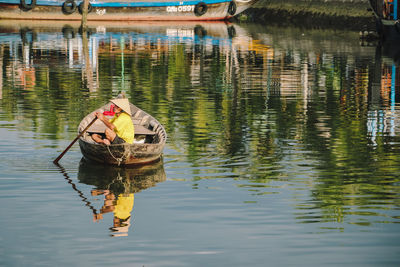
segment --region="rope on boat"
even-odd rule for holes
[[[119,167],[123,159],[124,155],[124,154],[120,157],[122,158],[118,158],[114,156],[109,148],[109,145],[106,145],[108,151],[113,158],[117,161]]]
[[[111,149],[110,151],[109,145],[106,145],[108,151],[113,158],[117,161],[119,167],[120,165],[124,159],[124,158],[127,159],[130,154],[130,152],[129,148],[127,149],[128,146],[126,145],[124,145],[124,152],[120,158],[118,158],[112,154]]]

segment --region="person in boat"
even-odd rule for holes
[[[114,104],[114,117],[110,120],[106,117],[100,112],[96,112],[95,116],[105,124],[107,128],[103,134],[92,134],[92,139],[98,143],[102,143],[106,145],[115,144],[120,144],[127,143],[132,144],[134,140],[134,128],[133,123],[131,117],[131,112],[129,103],[128,99],[113,99],[109,101]]]

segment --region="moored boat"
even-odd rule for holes
[[[82,154],[86,159],[100,163],[114,165],[136,165],[154,162],[160,159],[166,142],[167,136],[166,132],[163,126],[152,116],[134,105],[130,102],[131,116],[135,129],[135,140],[133,144],[113,144],[109,145],[99,144],[93,141],[91,134],[94,133],[104,132],[105,126],[100,120],[96,120],[94,124],[80,137],[79,144]],[[112,103],[108,103],[85,117],[79,125],[78,132],[80,133],[92,122],[95,117],[94,113],[98,111],[107,113],[111,108]]]
[[[377,25],[377,30],[380,35],[385,36],[385,38],[389,38],[400,39],[400,21],[399,17],[400,13],[400,5],[399,0],[369,0],[370,5],[374,13],[376,19]]]
[[[181,1],[165,0],[94,0],[89,3],[87,20],[92,21],[138,21],[143,20],[150,21],[181,20],[225,20],[242,12],[259,0],[185,0]],[[19,19],[42,20],[81,20],[82,16],[83,0],[0,0],[0,19]]]

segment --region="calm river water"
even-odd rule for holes
[[[276,26],[215,23],[169,23],[91,24],[89,33],[82,36],[75,24],[0,21],[0,253],[0,266],[11,266],[328,266],[400,266],[400,69],[377,45],[362,45],[357,32],[315,29],[283,28]],[[122,91],[135,104],[157,118],[166,128],[168,136],[162,163],[131,169],[103,166],[84,161],[78,145],[74,145],[61,160],[61,168],[51,162],[76,138],[78,122],[88,113],[106,103]]]

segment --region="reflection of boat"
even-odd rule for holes
[[[134,51],[155,48],[158,52],[167,49],[168,45],[184,41],[185,43],[192,42],[198,43],[202,42],[225,43],[229,44],[235,36],[243,31],[238,25],[219,21],[205,22],[196,22],[192,21],[178,22],[164,21],[166,22],[88,22],[88,37],[90,49],[96,51],[101,50],[103,46],[107,52],[118,53],[123,49],[125,54],[132,50]],[[0,40],[0,44],[10,44],[10,42],[20,43],[21,42],[25,45],[31,45],[34,49],[64,50],[68,53],[74,53],[81,55],[77,50],[81,50],[82,46],[82,36],[80,33],[80,22],[76,21],[58,21],[52,22],[50,26],[47,21],[4,20],[0,20],[0,33],[2,33]],[[67,57],[73,61],[77,57],[72,55],[68,54]],[[157,43],[157,47],[148,45],[148,43]],[[71,61],[70,65],[76,64]],[[121,46],[123,40],[125,44]],[[91,66],[95,66],[94,61]]]
[[[79,142],[81,151],[85,158],[98,162],[108,164],[117,165],[145,164],[158,160],[161,156],[167,137],[164,127],[153,117],[139,108],[132,104],[130,104],[132,121],[133,121],[135,128],[135,142],[132,144],[115,144],[109,145],[99,144],[94,142],[90,135],[91,132],[104,132],[104,124],[98,120],[80,137]],[[94,118],[94,112],[92,112],[83,119],[78,127],[78,131],[81,132]],[[112,103],[108,103],[96,111],[103,112],[110,109]]]
[[[375,59],[372,74],[369,79],[370,86],[368,94],[367,130],[373,145],[378,146],[378,137],[392,137],[397,136],[400,129],[399,116],[396,106],[396,92],[400,87],[400,69],[397,64],[393,61],[394,57],[389,57],[392,50],[397,52],[399,57],[399,48],[389,47],[378,45],[376,48]],[[389,48],[389,52],[385,50]]]
[[[381,47],[383,56],[385,56],[391,58],[398,66],[400,63],[400,38],[397,40],[389,40],[385,39],[381,40],[380,47]]]
[[[91,195],[97,198],[101,195],[104,196],[104,203],[99,210],[95,209],[87,199],[83,198],[86,204],[92,210],[94,221],[98,221],[102,219],[104,214],[113,212],[113,224],[110,230],[112,236],[127,236],[131,223],[132,210],[134,205],[134,194],[166,180],[166,177],[162,160],[154,164],[148,165],[144,165],[131,168],[121,167],[117,167],[95,164],[82,159],[79,166],[78,179],[81,182],[89,185],[93,185],[97,188],[91,190]]]
[[[374,12],[375,17],[376,17],[378,33],[382,35],[386,38],[393,38],[400,39],[400,19],[399,21],[400,4],[398,0],[369,0],[371,6]]]
[[[197,34],[199,38],[207,36],[212,37],[223,38],[234,37],[233,31],[232,27],[237,28],[240,26],[224,21],[205,21],[201,22],[193,21],[136,21],[124,22],[102,21],[90,21],[87,23],[89,36],[105,37],[109,33],[115,35],[118,33],[123,34],[141,34],[154,35],[158,37],[195,37]],[[62,32],[64,38],[72,38],[77,37],[80,30],[81,21],[53,21],[50,25],[48,21],[40,20],[35,21],[19,20],[0,20],[0,32],[10,34],[24,34],[54,34]],[[2,37],[0,41],[3,41],[3,35]]]
[[[227,19],[242,12],[254,4],[258,0],[196,0],[192,1],[186,0],[181,1],[163,0],[146,0],[142,1],[136,0],[119,1],[115,0],[92,0],[89,4],[88,20],[107,21],[126,21],[145,20],[149,21],[162,20],[222,20]],[[83,5],[83,1],[65,0],[0,0],[0,19],[19,19],[42,20],[81,20]]]
[[[129,22],[89,21],[87,35],[82,35],[79,30],[80,21],[54,21],[50,24],[46,21],[38,20],[34,21],[20,20],[0,20],[0,51],[4,46],[4,51],[8,51],[13,58],[19,59],[9,67],[16,69],[12,72],[17,82],[21,79],[18,75],[18,69],[41,68],[49,73],[52,68],[63,68],[66,72],[73,71],[81,71],[85,82],[91,93],[101,87],[101,82],[106,74],[99,72],[99,66],[107,58],[115,56],[119,58],[121,72],[116,72],[112,79],[120,82],[111,89],[116,93],[122,90],[129,91],[129,84],[124,81],[134,78],[135,72],[124,73],[124,66],[125,58],[135,57],[143,53],[148,53],[153,61],[162,56],[168,58],[176,46],[183,44],[188,48],[194,47],[190,73],[191,81],[197,84],[204,73],[205,61],[199,59],[214,53],[215,47],[219,46],[225,56],[231,58],[228,54],[234,44],[248,34],[241,26],[223,21],[210,21],[204,22],[188,21],[180,22],[172,21],[154,22],[140,21]],[[43,56],[36,56],[39,52],[44,53],[54,53],[66,59],[65,61],[51,60]],[[246,50],[245,43],[240,40],[240,50]]]
[[[166,175],[164,169],[163,161],[161,160],[153,164],[128,167],[122,167],[103,165],[98,164],[88,161],[83,158],[79,164],[78,180],[83,183],[96,186],[96,189],[109,190],[116,195],[123,193],[136,193],[154,186],[158,183],[166,181]]]

